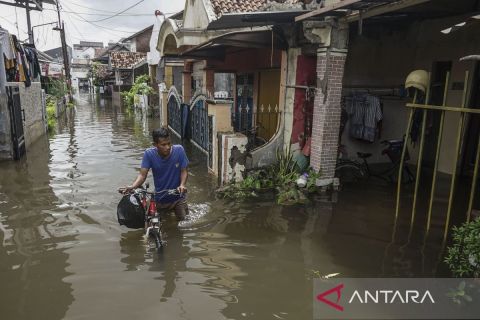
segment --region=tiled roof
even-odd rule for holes
[[[252,12],[260,11],[270,2],[287,3],[297,3],[302,1],[300,0],[210,0],[216,15],[220,16],[227,13],[231,13]]]
[[[133,69],[134,66],[140,62],[144,60],[146,60],[146,53],[120,51],[118,52],[111,52],[110,55],[110,60],[112,68],[125,69]]]

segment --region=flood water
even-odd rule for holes
[[[313,202],[306,206],[280,207],[270,198],[238,202],[221,200],[215,197],[216,180],[206,172],[206,158],[189,144],[185,145],[191,164],[188,184],[191,219],[177,226],[173,223],[166,224],[167,246],[160,256],[144,241],[141,230],[130,230],[119,226],[116,220],[116,207],[121,196],[115,191],[118,187],[130,184],[136,176],[143,152],[150,144],[150,131],[159,124],[158,119],[143,118],[113,105],[107,100],[91,101],[88,96],[82,96],[74,110],[69,110],[58,126],[57,133],[34,144],[23,161],[0,163],[0,319],[279,319],[312,319],[312,278],[337,272],[343,277],[414,276],[443,275],[441,244],[442,222],[434,220],[431,234],[426,241],[414,231],[409,238],[409,216],[405,216],[394,225],[394,188],[374,185],[347,188],[335,195],[316,195]]]

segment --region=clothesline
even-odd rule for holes
[[[29,45],[23,44],[17,39],[15,35],[10,34],[7,30],[0,27],[0,42],[2,50],[2,54],[0,58],[5,63],[0,71],[3,81],[3,73],[5,76],[7,82],[23,82],[27,88],[31,85],[31,82],[39,79],[41,74],[41,69],[39,64],[37,51],[33,45]]]
[[[381,97],[395,97],[404,98],[407,96],[407,92],[404,87],[343,87],[343,95],[346,96],[358,93],[365,93],[370,94]]]

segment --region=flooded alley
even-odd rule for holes
[[[394,226],[394,202],[395,186],[348,187],[336,195],[316,195],[308,206],[279,207],[272,198],[234,202],[215,198],[217,180],[207,172],[205,156],[190,144],[185,144],[190,163],[188,200],[191,207],[191,217],[177,227],[172,223],[166,226],[166,249],[159,256],[143,239],[142,230],[131,230],[119,226],[116,219],[116,207],[121,197],[116,191],[118,187],[130,184],[137,175],[143,151],[151,145],[150,130],[159,126],[158,118],[147,118],[128,110],[112,105],[111,101],[82,94],[74,108],[68,110],[48,139],[41,139],[29,149],[26,157],[20,161],[3,162],[0,168],[0,319],[7,319],[255,319],[312,319],[312,278],[338,272],[342,277],[417,276],[440,276],[446,272],[442,262],[441,240],[443,228],[442,221],[433,222],[430,238],[425,241],[415,230],[412,237],[407,240],[409,216],[404,214]]]

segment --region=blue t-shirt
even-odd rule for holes
[[[183,147],[180,145],[173,145],[172,147],[170,156],[166,158],[162,158],[158,153],[157,148],[153,147],[146,150],[142,160],[141,168],[152,169],[155,187],[156,192],[157,192],[167,189],[175,189],[180,186],[181,178],[181,169],[185,169],[187,167],[189,162]],[[168,195],[167,193],[156,195],[156,201],[163,203],[171,203],[177,201],[180,196],[178,195]]]

